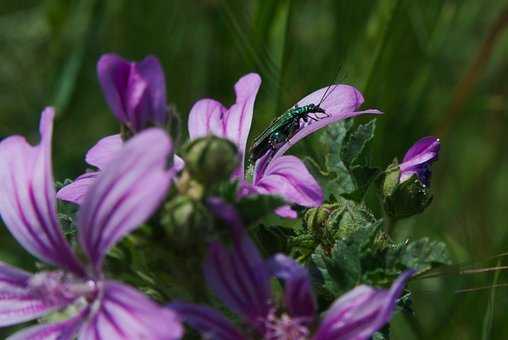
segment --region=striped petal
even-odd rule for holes
[[[243,177],[244,161],[247,140],[251,126],[255,99],[261,83],[261,78],[256,73],[250,73],[239,79],[235,86],[236,102],[228,110],[220,103],[211,99],[204,99],[197,102],[193,107],[189,115],[188,127],[190,138],[193,139],[211,134],[228,139],[235,143],[242,155],[242,164],[235,173],[238,177]]]
[[[217,311],[207,306],[184,303],[172,303],[169,307],[175,311],[182,320],[201,333],[202,338],[212,340],[241,340],[246,338],[233,326],[233,324]]]
[[[110,161],[114,158],[115,153],[121,150],[123,143],[120,134],[116,134],[102,138],[87,152],[85,160],[89,164],[98,168],[99,169],[103,169],[106,165]]]
[[[172,157],[172,146],[168,136],[161,129],[154,128],[145,130],[128,141],[121,150],[100,174],[88,192],[79,212],[78,223],[80,230],[80,243],[94,265],[96,272],[100,272],[100,268],[104,255],[115,243],[150,217],[165,196],[174,172],[165,168],[168,157]]]
[[[308,322],[312,322],[316,311],[316,302],[313,294],[309,275],[306,269],[287,256],[278,254],[268,261],[268,265],[273,275],[285,282],[284,291],[284,301],[290,316],[294,318],[301,318]]]
[[[103,295],[100,301],[97,309],[89,318],[87,322],[80,331],[79,340],[139,339],[164,340],[178,339],[182,336],[183,330],[182,326],[177,317],[176,313],[169,309],[161,307],[151,301],[141,293],[125,285],[115,282],[105,282],[103,289]]]
[[[100,172],[89,172],[82,175],[77,178],[71,183],[61,188],[57,193],[57,198],[65,201],[73,203],[79,205],[83,203],[86,194],[95,181],[99,173]]]
[[[267,316],[271,306],[270,302],[271,298],[269,282],[269,275],[264,263],[258,251],[246,233],[244,232],[241,237],[235,237],[233,249],[229,250],[217,242],[211,244],[208,255],[204,265],[204,273],[209,286],[220,299],[233,311],[237,312],[252,324],[259,329],[263,327],[262,322]]]
[[[258,193],[267,194],[279,195],[290,203],[295,203],[302,206],[309,207],[319,206],[323,200],[323,193],[319,185],[309,172],[301,160],[294,156],[282,156],[271,160],[264,169],[261,167],[256,167],[256,171],[253,183]]]
[[[189,115],[188,122],[188,128],[190,139],[193,140],[211,134],[215,135],[219,137],[224,137],[224,124],[223,117],[227,109],[219,102],[212,99],[202,99],[194,104]]]
[[[355,288],[337,300],[328,311],[315,336],[314,340],[331,340],[335,339],[352,340],[368,340],[377,331],[383,327],[390,319],[395,309],[396,303],[407,281],[412,275],[414,271],[407,271],[400,276],[393,284],[390,290],[381,290],[362,285]]]
[[[51,146],[54,112],[53,108],[48,108],[43,111],[40,124],[41,143],[32,147],[22,136],[12,136],[0,142],[0,213],[6,225],[12,234],[24,248],[35,256],[44,261],[81,274],[83,270],[70,248],[63,235],[57,220],[56,209],[56,201],[51,162]]]
[[[60,300],[56,299],[52,300],[48,299],[42,294],[38,294],[31,289],[30,284],[31,274],[21,270],[0,262],[0,327],[11,325],[35,319],[67,304],[70,301],[63,299]]]
[[[6,339],[8,340],[70,340],[74,339],[76,334],[84,320],[85,312],[82,312],[75,317],[64,321],[47,324],[33,326],[19,331]]]

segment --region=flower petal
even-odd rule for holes
[[[315,336],[314,340],[324,340],[339,339],[348,340],[367,340],[390,320],[398,299],[407,281],[415,271],[407,271],[400,276],[393,284],[390,290],[380,290],[370,287],[362,285],[357,287],[344,295],[335,302],[328,311]]]
[[[319,185],[309,172],[301,160],[294,156],[281,156],[283,157],[274,158],[268,163],[265,169],[256,166],[253,184],[259,193],[273,194],[281,196],[291,203],[295,203],[302,206],[309,207],[319,206],[323,200],[323,193]]]
[[[204,273],[209,286],[220,299],[232,310],[238,313],[258,328],[263,327],[262,322],[266,317],[269,311],[271,295],[270,294],[269,277],[267,269],[258,251],[246,233],[245,231],[241,237],[235,237],[234,248],[230,251],[217,242],[211,244],[209,248],[208,255],[204,265]]]
[[[87,194],[79,212],[78,224],[80,228],[80,243],[94,264],[96,271],[99,271],[103,257],[110,248],[121,238],[144,222],[156,209],[165,195],[174,172],[165,169],[167,157],[172,157],[172,143],[162,129],[152,128],[139,133],[127,142],[121,150],[99,175]]]
[[[125,123],[129,122],[123,97],[127,90],[128,82],[131,66],[129,62],[115,54],[104,54],[99,60],[97,66],[97,70],[99,81],[105,96],[107,102],[113,112],[119,120]]]
[[[261,79],[259,75],[255,73],[250,73],[239,79],[235,86],[236,102],[228,111],[225,124],[225,136],[236,144],[242,154],[242,161],[241,168],[244,168],[245,153],[247,141],[251,126],[255,100],[261,84]]]
[[[239,79],[235,86],[236,102],[228,110],[220,103],[211,99],[204,99],[197,102],[193,107],[189,115],[188,127],[190,138],[193,139],[204,136],[208,134],[213,134],[219,137],[226,138],[230,140],[236,144],[242,156],[242,163],[235,173],[236,176],[243,177],[243,173],[245,156],[246,145],[252,121],[253,112],[255,99],[261,83],[261,79],[258,74],[250,73]]]
[[[355,111],[363,104],[364,99],[361,93],[355,88],[349,85],[335,84],[321,89],[314,92],[305,97],[296,104],[301,107],[310,104],[319,104],[326,91],[326,96],[319,106],[327,112],[328,117],[323,117],[323,114],[316,114],[317,121],[310,120],[302,126],[298,132],[276,151],[274,158],[281,156],[292,146],[302,139],[322,128],[334,123],[345,119],[363,114],[381,114],[382,112],[374,109],[362,111]]]
[[[119,133],[114,135],[108,136],[101,139],[87,152],[85,160],[89,164],[98,168],[99,169],[103,169],[110,160],[114,158],[115,153],[121,150],[123,143],[122,139]]]
[[[88,340],[131,339],[140,339],[163,340],[179,339],[183,333],[183,329],[177,315],[170,309],[161,307],[154,303],[145,296],[131,287],[115,282],[108,281],[104,283],[102,299],[98,302],[97,310],[91,315],[87,322],[80,331],[79,339]]]
[[[432,136],[428,136],[417,141],[407,152],[404,157],[403,162],[399,165],[400,169],[400,182],[403,182],[408,179],[413,175],[416,174],[422,183],[426,185],[430,185],[430,167],[432,163],[438,159],[440,148],[440,140],[437,138]]]
[[[40,124],[41,142],[35,146],[30,146],[22,136],[12,136],[0,142],[0,213],[6,225],[12,234],[24,248],[35,256],[48,263],[55,264],[79,274],[83,273],[82,268],[75,257],[63,235],[58,222],[56,212],[56,201],[51,162],[51,146],[54,112],[53,108],[48,108],[43,111]]]
[[[285,304],[291,317],[297,317],[306,319],[309,323],[312,322],[316,312],[316,301],[311,286],[309,274],[307,270],[292,259],[282,254],[277,254],[268,261],[268,265],[272,274],[285,282],[284,297]]]
[[[364,99],[361,93],[355,88],[351,86],[342,84],[331,84],[312,93],[300,100],[297,104],[300,107],[311,104],[320,104],[319,106],[323,109],[330,115],[339,115],[345,113],[356,111],[363,103]],[[322,98],[325,94],[326,98]],[[320,103],[322,99],[324,102]]]
[[[149,56],[134,65],[137,73],[139,73],[148,86],[150,112],[148,112],[148,121],[156,123],[158,126],[162,126],[167,121],[167,114],[166,83],[163,69],[158,59],[153,56]],[[146,122],[142,125],[145,126]]]
[[[30,284],[31,274],[1,262],[0,263],[0,327],[11,325],[35,319],[67,304],[70,301],[63,299],[47,300],[42,294],[38,294],[31,289]]]
[[[382,112],[378,110],[374,109],[369,109],[367,110],[359,111],[336,114],[326,118],[320,118],[316,121],[310,121],[283,145],[275,152],[274,158],[279,157],[285,154],[287,150],[304,138],[329,125],[343,120],[349,118],[365,114],[382,114]]]
[[[83,312],[70,319],[58,322],[47,324],[33,326],[21,330],[6,339],[8,340],[70,340],[74,339],[76,334],[84,320],[84,312]]]
[[[169,307],[173,309],[180,316],[183,321],[187,323],[192,327],[199,331],[204,339],[217,340],[241,340],[246,338],[233,326],[233,324],[217,311],[207,306],[179,302],[170,304]]]
[[[188,122],[188,128],[190,139],[193,140],[211,134],[221,137],[225,137],[223,117],[227,109],[219,102],[212,99],[202,99],[194,104],[189,115]]]
[[[56,197],[59,199],[79,205],[82,204],[88,190],[92,186],[100,172],[89,172],[80,176],[73,182],[61,188],[57,193]]]

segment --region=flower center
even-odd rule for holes
[[[270,313],[266,321],[266,329],[264,339],[267,340],[303,340],[309,338],[309,330],[305,324],[305,319],[301,318],[292,318],[286,314],[280,316],[276,316],[275,313]]]
[[[54,272],[41,272],[37,273],[31,277],[28,283],[28,287],[32,293],[38,296],[45,301],[51,304],[57,304],[66,303],[81,297],[88,299],[93,298],[97,290],[97,283],[92,280],[84,280],[67,273],[60,271],[56,271]]]

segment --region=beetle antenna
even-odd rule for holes
[[[338,85],[338,80],[339,80],[342,69],[342,66],[339,66],[339,68],[333,84],[330,84],[328,87],[325,91],[321,99],[318,104],[318,107],[320,107],[323,102],[335,91],[335,89]],[[332,89],[330,92],[329,90],[332,88]]]

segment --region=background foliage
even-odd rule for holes
[[[232,84],[244,73],[255,70],[263,76],[263,85],[255,107],[254,132],[259,132],[274,116],[306,94],[333,81],[340,69],[337,80],[357,86],[365,95],[367,107],[377,107],[386,113],[377,122],[373,164],[384,166],[403,153],[419,137],[433,133],[442,139],[441,159],[434,167],[433,189],[435,196],[431,207],[420,217],[403,221],[398,227],[399,236],[429,237],[447,243],[459,268],[439,277],[414,283],[416,319],[395,318],[392,335],[396,339],[506,339],[508,335],[505,312],[508,301],[508,276],[504,272],[458,273],[462,270],[500,265],[508,262],[504,257],[491,258],[508,251],[507,204],[508,198],[508,113],[506,108],[508,97],[508,2],[504,0],[355,0],[304,1],[300,0],[206,0],[182,1],[153,0],[147,1],[125,0],[24,0],[1,2],[0,11],[0,136],[21,133],[37,138],[36,126],[40,110],[48,104],[58,107],[54,159],[56,179],[73,178],[84,169],[83,155],[98,138],[116,131],[118,125],[104,103],[96,78],[95,65],[101,53],[113,51],[133,60],[149,54],[158,55],[166,71],[169,99],[180,111],[182,136],[186,134],[186,118],[193,102],[202,97],[214,97],[228,104],[233,101]],[[32,259],[2,230],[0,236],[0,259],[30,268]],[[296,148],[295,152],[320,156],[311,139]],[[460,292],[465,289],[499,285],[497,289]]]

